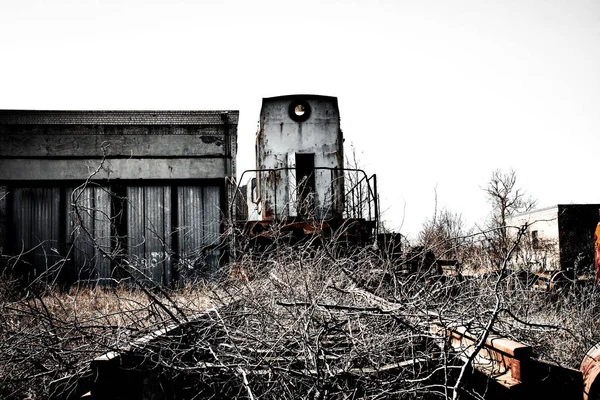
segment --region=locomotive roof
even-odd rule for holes
[[[338,99],[334,96],[330,96],[310,94],[293,94],[289,95],[286,95],[262,98],[261,115],[265,104],[280,101],[284,101],[288,100],[292,101],[297,100],[308,100],[327,101],[332,102],[339,115]]]
[[[299,98],[306,99],[319,99],[323,100],[328,99],[337,103],[337,97],[333,96],[320,95],[310,94],[289,94],[291,95],[286,95],[278,96],[263,98],[263,102],[265,101],[278,100],[295,99]]]

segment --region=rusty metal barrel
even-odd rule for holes
[[[584,392],[583,399],[586,400],[596,400],[600,399],[600,343],[592,347],[586,354],[580,366],[580,370],[583,375]]]

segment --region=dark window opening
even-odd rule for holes
[[[540,247],[538,231],[536,230],[535,230],[531,232],[531,241],[533,249],[539,249]]]
[[[250,182],[251,182],[251,200],[253,203],[257,203],[258,201],[258,195],[257,182],[256,178],[252,178]]]

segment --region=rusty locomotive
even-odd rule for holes
[[[240,180],[243,184],[235,190],[235,209],[230,214],[235,215],[250,237],[264,237],[270,235],[269,231],[275,225],[297,238],[315,234],[330,234],[341,229],[345,237],[357,242],[367,243],[377,237],[379,229],[379,213],[376,175],[368,175],[360,168],[345,166],[343,133],[340,127],[340,114],[336,97],[313,95],[288,95],[263,99],[258,133],[256,139],[256,168],[242,173]]]

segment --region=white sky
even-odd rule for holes
[[[424,219],[433,214],[436,189],[440,206],[462,214],[468,222],[480,222],[489,212],[482,189],[494,168],[516,169],[520,186],[538,199],[540,206],[574,202],[600,203],[600,2],[596,0],[514,0],[296,1],[208,1],[158,0],[58,1],[5,0],[0,3],[0,108],[66,109],[240,109],[238,172],[254,166],[254,139],[262,97],[301,93],[338,96],[347,152],[352,142],[366,171],[377,174],[386,225],[414,237]]]

